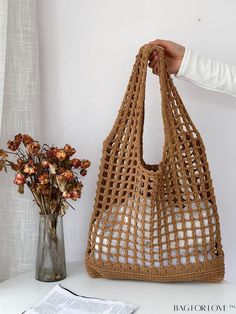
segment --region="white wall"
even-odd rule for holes
[[[215,0],[179,0],[145,0],[39,0],[38,5],[40,41],[41,85],[41,98],[43,113],[44,140],[48,143],[58,145],[69,143],[78,148],[80,157],[90,159],[93,163],[84,182],[83,198],[76,204],[77,212],[70,210],[65,217],[65,229],[67,261],[83,259],[87,238],[88,224],[94,201],[99,161],[101,154],[102,141],[111,128],[121,102],[136,54],[140,46],[152,39],[159,38],[169,39],[189,46],[194,50],[229,63],[235,63],[236,45],[234,37],[236,4],[234,0],[223,1]],[[236,191],[236,143],[235,139],[236,127],[236,99],[230,96],[208,91],[183,81],[174,81],[192,118],[202,135],[206,146],[218,203],[226,261],[227,279],[233,272],[233,267],[236,263],[236,231],[235,227],[236,217],[235,197]],[[162,124],[160,110],[158,79],[149,73],[146,100],[147,112],[144,139],[144,155],[146,162],[155,162],[160,160],[162,143]]]

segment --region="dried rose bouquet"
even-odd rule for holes
[[[38,206],[40,210],[40,214],[54,214],[63,215],[68,206],[73,206],[69,203],[70,199],[74,201],[81,197],[82,183],[79,178],[87,174],[87,169],[90,165],[90,161],[71,157],[76,153],[76,150],[67,144],[63,148],[51,147],[46,144],[40,145],[38,141],[26,134],[17,134],[13,140],[8,141],[7,146],[10,151],[0,149],[0,170],[5,170],[9,167],[16,172],[14,182],[18,187],[18,193],[24,193],[24,187],[28,186],[34,197],[34,201]],[[9,160],[10,155],[15,157],[15,161]]]

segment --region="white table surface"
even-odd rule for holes
[[[175,312],[173,307],[175,303],[183,305],[190,304],[196,305],[200,304],[211,305],[226,305],[227,309],[224,313],[236,313],[236,282],[229,282],[225,281],[217,284],[201,283],[159,283],[136,281],[127,281],[99,279],[90,278],[86,272],[82,262],[67,264],[67,278],[62,281],[58,282],[63,286],[81,295],[120,300],[136,304],[141,308],[135,313],[142,314],[159,314],[187,313],[182,311]],[[56,283],[46,283],[40,282],[34,279],[34,270],[20,275],[16,277],[0,283],[0,314],[19,314],[36,303],[54,287]],[[188,313],[200,313],[195,310]],[[229,307],[235,304],[235,308]]]

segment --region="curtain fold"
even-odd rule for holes
[[[40,112],[39,75],[38,48],[37,22],[36,19],[36,4],[35,0],[0,0],[0,130],[1,134],[0,143],[0,147],[6,147],[6,142],[18,133],[27,133],[40,140],[41,117]],[[19,273],[33,268],[35,260],[36,243],[37,239],[38,217],[37,208],[33,206],[32,198],[28,191],[23,195],[17,195],[17,186],[13,184],[14,172],[6,174],[2,172],[0,174],[0,281],[6,279]]]

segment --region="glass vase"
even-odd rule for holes
[[[36,265],[36,279],[46,282],[58,281],[64,279],[66,276],[66,269],[65,254],[64,243],[63,224],[63,220],[61,216],[57,215],[50,214],[48,215],[40,215],[39,230]]]

